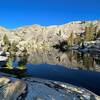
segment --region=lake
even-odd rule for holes
[[[32,53],[27,59],[26,66],[25,74],[27,75],[31,75],[33,77],[41,78],[46,79],[58,81],[69,83],[78,86],[83,87],[87,89],[92,91],[97,94],[100,95],[100,54],[90,53],[92,54],[81,52],[71,50],[65,51],[67,52],[62,52],[58,50],[54,49],[49,49],[51,50],[37,50],[33,52]],[[18,57],[14,60],[16,61],[13,63],[16,68],[17,65],[17,61],[20,61],[21,59],[22,58]]]

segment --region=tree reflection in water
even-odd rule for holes
[[[82,70],[89,70],[96,71],[96,67],[98,67],[99,69],[100,65],[100,58],[99,60],[100,55],[98,54],[96,55],[82,52],[74,51],[70,51],[66,53],[68,56],[71,63],[72,64],[74,63],[72,63],[74,59],[77,63],[78,64],[76,64],[79,69]],[[96,60],[95,58],[96,56]]]
[[[92,54],[81,52],[70,50],[67,51],[63,53],[53,49],[49,50],[43,51],[42,50],[37,52],[33,52],[29,57],[28,59],[28,63],[37,64],[46,64],[44,63],[51,64],[55,64],[64,66],[68,68],[76,68],[80,70],[87,70],[96,71],[100,71],[100,55],[98,54]]]
[[[8,60],[4,66],[3,68],[1,65],[0,71],[3,72],[9,73],[20,76],[21,75],[22,77],[25,71],[26,71],[26,67],[28,56],[27,50],[23,50],[23,52],[21,52],[21,54],[17,56],[16,55],[15,53],[11,54],[8,58]]]
[[[7,65],[8,69],[12,69],[23,70],[27,69],[26,66],[27,62],[29,64],[43,64],[48,63],[46,64],[60,65],[64,66],[68,68],[70,68],[82,70],[100,71],[100,55],[95,53],[96,54],[92,54],[81,52],[70,50],[67,51],[63,53],[58,51],[54,49],[50,49],[48,50],[38,50],[29,55],[28,55],[26,51],[21,55],[19,56],[14,56],[14,55],[8,59]]]

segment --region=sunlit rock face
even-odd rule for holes
[[[72,85],[59,82],[52,81],[48,80],[44,80],[35,78],[25,78],[21,80],[10,77],[2,77],[4,76],[0,77],[0,100],[100,100],[100,97],[89,91],[85,89],[77,87]]]
[[[22,27],[12,30],[7,29],[2,27],[0,27],[0,37],[1,41],[3,36],[4,36],[5,33],[8,36],[11,42],[16,41],[18,45],[18,47],[22,47],[22,46],[27,48],[29,51],[33,51],[32,50],[37,48],[39,49],[43,49],[43,47],[45,48],[53,46],[55,44],[59,43],[59,41],[67,40],[72,32],[74,37],[75,35],[76,37],[76,35],[84,32],[85,31],[85,27],[87,27],[92,23],[94,27],[97,27],[97,31],[100,30],[100,21],[77,21],[73,22],[62,25],[49,26],[47,27],[38,25],[34,25]]]
[[[6,77],[1,77],[0,80],[0,100],[17,100],[17,99],[24,91],[26,87],[26,86],[25,82],[18,80],[14,80],[13,78],[13,80]]]
[[[10,82],[10,79],[5,77],[1,77],[0,80],[0,86],[4,85]]]

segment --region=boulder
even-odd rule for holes
[[[1,77],[0,78],[0,100],[100,100],[100,97],[93,93],[85,89],[81,88],[65,83],[55,81],[47,80],[36,78],[31,78],[33,77],[28,78],[18,79],[11,77],[3,76]]]
[[[5,77],[1,77],[0,80],[0,100],[17,100],[18,97],[23,93],[24,93],[24,91],[26,87],[26,86],[25,82],[24,82],[20,80],[14,80],[13,78],[13,80],[9,78]]]

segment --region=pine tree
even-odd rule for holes
[[[11,45],[11,51],[16,52],[18,51],[18,49],[16,45],[18,44],[14,41]]]
[[[76,44],[80,45],[81,41],[81,39],[80,35],[77,35],[75,39],[75,44]]]
[[[68,45],[71,46],[72,46],[74,42],[74,38],[73,33],[71,33],[68,39]]]
[[[100,38],[100,29],[97,33],[97,38]]]
[[[6,34],[5,34],[3,38],[4,45],[10,45],[10,42]]]
[[[6,34],[5,34],[3,38],[4,45],[5,49],[4,47],[5,51],[8,51],[9,52],[11,44]]]
[[[89,26],[90,27],[86,27],[85,30],[85,41],[90,41],[94,39],[94,32],[95,30],[93,24],[92,26],[92,22]]]

